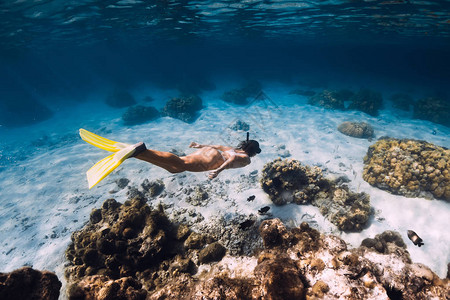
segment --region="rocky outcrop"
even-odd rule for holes
[[[157,109],[151,106],[146,106],[139,105],[128,108],[122,116],[122,120],[124,121],[124,124],[129,126],[141,124],[151,121],[159,117],[159,113]]]
[[[176,97],[169,100],[164,107],[162,111],[162,115],[171,117],[179,119],[185,122],[190,123],[194,122],[198,116],[198,111],[200,111],[203,106],[201,98],[195,95],[191,96],[186,96]]]
[[[256,256],[224,256],[225,248],[207,236],[193,232],[184,224],[176,226],[169,222],[161,210],[152,210],[141,199],[134,199],[121,204],[111,199],[105,202],[100,210],[94,210],[86,227],[72,235],[73,243],[68,249],[66,254],[70,262],[66,272],[69,299],[275,299],[343,299],[358,295],[359,299],[403,297],[402,299],[424,299],[445,297],[449,287],[449,280],[440,278],[424,265],[412,263],[404,244],[397,232],[385,232],[372,239],[364,240],[361,247],[349,250],[344,240],[332,235],[323,235],[304,222],[297,228],[288,228],[278,219],[265,220],[258,226],[263,245]],[[206,268],[197,268],[201,263],[213,262]]]
[[[351,97],[350,101],[352,101],[348,108],[348,109],[353,110],[358,110],[366,113],[372,116],[378,116],[378,111],[382,108],[383,101],[381,93],[367,89],[362,89]]]
[[[6,300],[27,299],[34,299],[57,300],[59,296],[62,284],[54,273],[47,271],[40,271],[27,267],[23,267],[23,268],[15,270],[9,273],[0,273],[0,299]]]
[[[285,160],[277,159],[265,165],[262,171],[261,186],[275,204],[280,205],[290,202],[301,204],[312,204],[319,207],[321,213],[341,230],[348,231],[359,231],[363,230],[373,212],[370,203],[370,196],[364,193],[355,193],[350,191],[346,185],[340,186],[332,181],[323,178],[322,171],[319,167],[311,167],[303,165],[298,160]]]
[[[394,194],[403,195],[409,197],[421,197],[442,199],[450,201],[450,150],[424,141],[406,139],[402,140],[390,138],[385,138],[380,140],[369,148],[367,154],[364,159],[363,179],[372,185],[390,192]]]
[[[342,122],[338,127],[338,131],[345,135],[353,137],[358,138],[368,139],[373,137],[374,135],[374,131],[371,125],[367,123],[363,122]]]
[[[112,199],[106,200],[103,204],[101,209],[95,209],[91,212],[90,221],[83,229],[72,234],[72,243],[66,251],[66,257],[70,261],[65,270],[65,275],[69,284],[68,295],[70,299],[110,299],[100,297],[99,293],[123,295],[124,299],[143,299],[147,293],[151,294],[178,277],[196,272],[197,265],[213,262],[221,259],[225,253],[226,249],[209,237],[191,231],[188,227],[183,225],[177,226],[169,221],[161,208],[153,210],[146,204],[146,200],[142,198],[135,198],[122,204]],[[126,295],[135,295],[130,298]]]
[[[115,108],[122,108],[131,106],[137,103],[136,102],[135,98],[128,92],[123,90],[115,90],[107,96],[105,101],[107,105],[108,105]]]
[[[432,122],[444,125],[450,128],[450,105],[448,99],[446,100],[439,97],[430,97],[421,99],[416,102],[413,107],[414,117],[419,119],[428,120]]]
[[[221,98],[226,102],[227,102],[239,105],[245,105],[249,104],[249,103],[248,99],[252,97],[256,97],[259,92],[260,92],[262,88],[260,83],[256,81],[251,81],[244,85],[243,87],[239,88],[233,89],[224,93]]]
[[[414,102],[414,100],[410,95],[401,93],[398,93],[391,96],[390,99],[392,101],[393,105],[393,107],[406,111],[409,111]]]
[[[322,107],[329,109],[336,109],[345,110],[345,106],[344,102],[348,100],[352,96],[352,92],[348,93],[345,91],[341,91],[325,90],[320,93],[318,93],[309,98],[308,103],[309,104]]]

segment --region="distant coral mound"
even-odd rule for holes
[[[229,128],[235,131],[249,131],[250,129],[250,125],[247,123],[243,121],[239,120],[237,120],[234,124],[230,125]]]
[[[363,179],[372,185],[395,194],[411,197],[424,197],[429,198],[433,196],[438,199],[442,199],[450,201],[450,150],[427,142],[409,139],[403,139],[385,138],[380,140],[369,148],[367,154],[364,159]]]
[[[339,186],[330,180],[323,178],[321,169],[317,167],[311,167],[303,165],[298,160],[286,160],[277,159],[266,164],[262,170],[261,185],[264,190],[275,204],[280,205],[290,202],[301,204],[312,204],[319,207],[321,213],[326,217],[341,230],[348,231],[359,231],[363,230],[367,223],[372,212],[369,195],[362,193],[356,193],[349,191],[348,186]]]
[[[15,90],[11,91],[0,91],[0,126],[11,127],[18,127],[30,125],[47,120],[53,116],[53,112],[47,107],[36,100],[33,96],[26,92],[21,90]]]
[[[23,268],[15,270],[9,273],[0,273],[0,299],[36,299],[57,300],[59,297],[62,284],[54,273],[47,271],[40,271],[33,269],[30,267],[23,267]]]
[[[145,123],[153,120],[159,117],[160,115],[158,111],[155,107],[150,106],[146,106],[138,105],[128,108],[127,110],[122,116],[125,125],[136,125]]]
[[[342,122],[338,127],[338,131],[346,135],[357,138],[371,138],[374,136],[374,132],[373,128],[370,124],[363,122]]]
[[[392,95],[390,99],[392,101],[393,105],[393,107],[406,111],[409,111],[414,102],[413,98],[410,95],[401,93],[397,93],[397,94]]]
[[[249,82],[245,85],[243,87],[234,89],[226,92],[222,95],[222,99],[226,102],[228,102],[239,105],[246,105],[249,103],[248,99],[252,97],[256,97],[258,94],[262,89],[262,87],[260,83],[256,81],[252,81],[250,82]]]
[[[414,117],[419,119],[428,120],[435,123],[444,125],[450,128],[450,102],[438,97],[429,97],[422,99],[418,100],[414,105],[413,109],[414,113]]]
[[[190,96],[186,96],[176,97],[169,100],[166,104],[162,111],[162,115],[179,119],[185,122],[190,123],[194,122],[198,118],[198,113],[203,107],[202,100],[199,96],[194,95]]]
[[[349,93],[345,90],[339,91],[329,90],[325,90],[316,94],[309,98],[308,104],[319,106],[329,109],[336,109],[345,110],[345,106],[344,102],[348,100],[352,94],[351,92]]]
[[[366,113],[372,116],[377,116],[379,111],[382,107],[383,101],[381,93],[368,89],[362,89],[350,98],[351,102],[352,101],[348,107],[348,109],[358,110]]]
[[[119,90],[115,90],[107,96],[105,101],[107,105],[112,106],[110,107],[121,108],[128,107],[133,105],[136,104],[135,98],[128,92],[127,91]]]

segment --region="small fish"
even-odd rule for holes
[[[255,220],[251,219],[249,219],[245,221],[241,223],[240,222],[239,228],[243,230],[247,230],[250,227],[255,223]]]
[[[436,135],[437,134],[436,130],[433,130],[432,133],[432,135]]]
[[[252,195],[248,197],[247,200],[248,202],[249,200],[249,202],[254,200],[256,196],[254,195]]]
[[[266,206],[258,210],[258,213],[262,215],[266,214],[270,209],[270,207],[268,206]]]
[[[420,246],[424,245],[423,241],[414,231],[410,230],[408,230],[407,233],[408,237],[413,243],[419,247],[422,247]]]

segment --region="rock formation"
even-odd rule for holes
[[[40,271],[33,269],[30,267],[23,267],[23,268],[15,270],[9,273],[0,273],[0,299],[6,300],[27,299],[34,299],[57,300],[59,296],[62,284],[54,273],[47,271]]]
[[[169,100],[166,104],[162,111],[162,115],[171,117],[176,118],[188,123],[194,122],[196,120],[198,112],[202,109],[203,106],[201,98],[195,95],[191,96],[186,96],[176,97]]]
[[[374,131],[371,125],[367,123],[363,122],[342,122],[338,127],[338,131],[348,136],[365,139],[372,138],[374,135]]]
[[[348,187],[344,185],[340,186],[332,181],[323,178],[322,171],[317,167],[311,167],[303,165],[298,160],[285,160],[277,159],[266,164],[262,170],[261,185],[264,190],[275,204],[280,205],[290,202],[301,204],[312,204],[319,207],[321,213],[326,217],[341,230],[348,231],[361,231],[367,223],[372,212],[369,195],[362,193],[356,193],[349,191]]]
[[[412,263],[404,243],[398,233],[389,231],[363,241],[362,246],[354,249],[349,249],[343,240],[333,235],[323,235],[304,222],[297,228],[288,229],[279,219],[265,220],[258,226],[263,245],[256,256],[224,256],[226,250],[221,244],[212,241],[210,237],[193,232],[185,225],[172,225],[160,210],[152,210],[140,199],[129,200],[123,205],[111,199],[105,202],[100,210],[94,210],[90,221],[85,228],[73,234],[73,243],[66,252],[71,264],[66,268],[66,276],[69,280],[68,299],[273,299],[343,299],[358,295],[359,299],[388,298],[414,299],[445,298],[449,289],[449,279],[441,279],[424,265]],[[202,263],[212,263],[205,268],[198,268]],[[99,213],[101,218],[92,218]]]
[[[155,108],[151,106],[146,106],[139,105],[128,108],[122,116],[122,120],[124,121],[124,124],[129,126],[134,125],[142,124],[153,120],[159,117],[159,113],[156,108]]]
[[[369,147],[367,154],[364,159],[363,179],[372,185],[390,192],[394,194],[403,195],[409,197],[433,197],[450,201],[450,150],[424,141],[406,139],[402,140],[390,138],[379,139],[381,140]]]

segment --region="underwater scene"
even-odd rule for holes
[[[450,1],[424,0],[326,0],[322,1],[254,0],[236,1],[140,0],[74,1],[52,0],[0,1],[0,299],[450,299]]]

